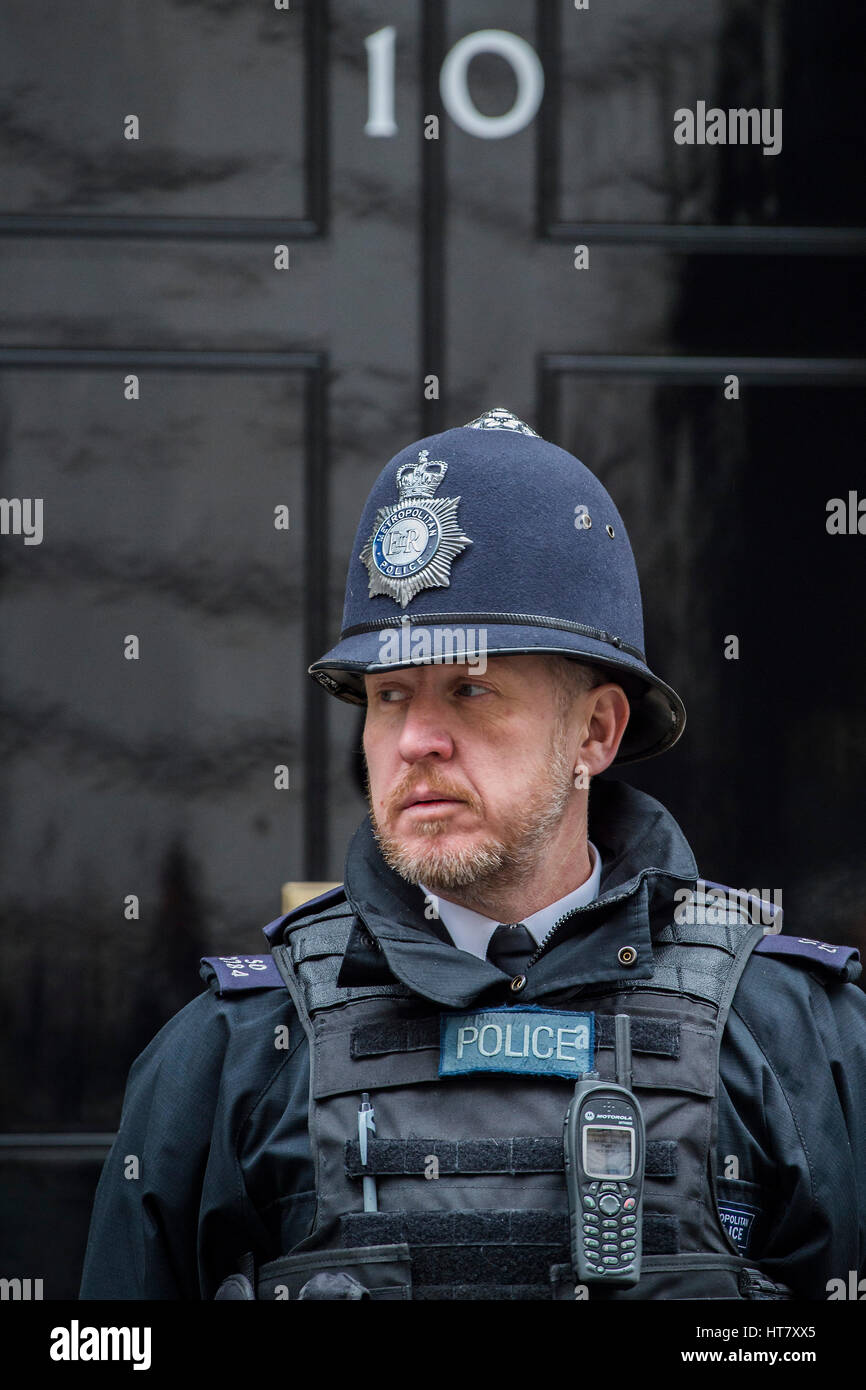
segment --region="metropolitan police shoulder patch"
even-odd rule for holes
[[[718,1206],[719,1215],[723,1226],[730,1239],[745,1256],[749,1250],[753,1227],[758,1212],[754,1207],[741,1203],[719,1201]]]
[[[561,1076],[576,1079],[593,1068],[595,1014],[558,1010],[547,1010],[534,1006],[521,1009],[504,1006],[494,1009],[440,1015],[440,1076],[459,1075],[475,1072],[503,1072],[516,1074]]]

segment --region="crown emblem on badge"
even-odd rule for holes
[[[420,450],[418,461],[414,465],[404,464],[397,470],[397,485],[401,501],[413,497],[432,497],[434,493],[444,478],[448,465],[444,460],[428,461],[429,455],[427,450]]]
[[[379,595],[390,597],[404,608],[422,589],[450,586],[451,562],[472,542],[462,531],[457,518],[457,507],[461,498],[438,498],[434,496],[449,466],[444,460],[431,460],[425,448],[414,464],[404,463],[397,471],[398,502],[378,510],[373,532],[358,556],[368,569],[370,598]]]

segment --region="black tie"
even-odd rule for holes
[[[486,959],[508,975],[513,977],[521,973],[531,957],[537,951],[537,944],[526,926],[520,923],[498,925],[492,935],[487,950]]]

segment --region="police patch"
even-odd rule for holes
[[[477,1012],[440,1014],[440,1076],[458,1075],[476,1072],[501,1072],[530,1075],[553,1075],[576,1079],[593,1067],[595,1014],[529,1007],[522,1009],[505,1007]]]
[[[738,1203],[720,1201],[718,1205],[719,1214],[723,1225],[729,1237],[743,1254],[748,1253],[752,1230],[757,1212],[755,1208]]]

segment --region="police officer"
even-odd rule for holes
[[[622,782],[594,781],[606,768],[661,754],[680,737],[686,717],[680,697],[646,665],[638,578],[624,525],[608,494],[585,466],[502,408],[406,447],[387,464],[369,496],[350,563],[341,640],[309,672],[336,698],[367,707],[364,741],[370,811],[349,845],[343,884],[266,927],[270,955],[205,960],[206,990],[170,1021],[132,1065],[118,1134],[97,1188],[81,1293],[82,1298],[575,1299],[561,1133],[576,1075],[613,1076],[613,1016],[630,1017],[634,1086],[647,1125],[640,1281],[629,1288],[604,1283],[606,1267],[623,1257],[599,1224],[598,1277],[584,1291],[590,1299],[826,1299],[866,1268],[866,1007],[855,949],[781,934],[772,907],[702,880],[686,838],[664,806]],[[139,1157],[137,1181],[124,1176],[129,1154]],[[575,1020],[593,1018],[591,1044]]]

